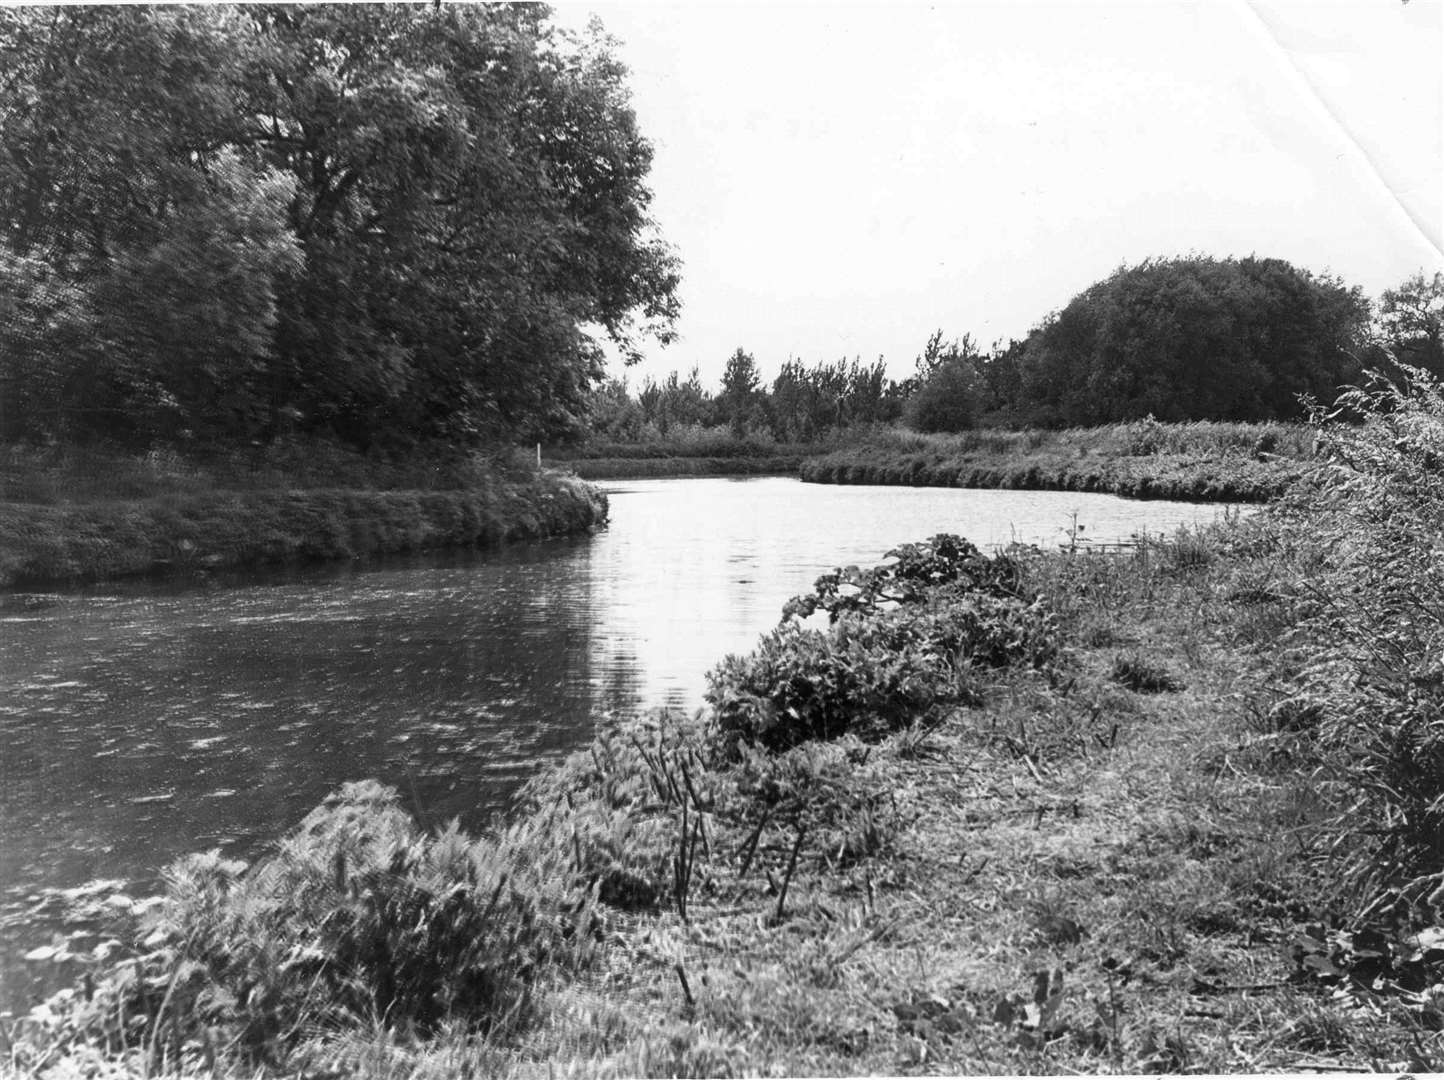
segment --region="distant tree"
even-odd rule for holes
[[[1428,370],[1437,375],[1444,375],[1444,273],[1437,272],[1427,279],[1421,271],[1393,289],[1384,291],[1381,296],[1377,324],[1380,335],[1400,360]]]
[[[631,396],[625,379],[612,378],[605,381],[593,391],[590,399],[588,433],[624,442],[634,440],[640,436],[646,420],[642,406]]]
[[[890,423],[901,415],[902,397],[896,383],[887,378],[885,360],[880,356],[874,364],[863,365],[854,360],[848,371],[847,416],[849,424]]]
[[[982,385],[978,371],[980,355],[970,335],[948,342],[944,341],[942,329],[931,334],[922,352],[916,359],[911,393],[903,410],[903,421],[915,430],[923,432],[955,432],[968,429],[976,425],[982,402]]]
[[[976,364],[982,357],[971,335],[966,333],[961,338],[945,341],[943,329],[937,329],[930,336],[922,351],[915,359],[915,386],[920,386],[937,373],[939,369],[949,362],[960,359]]]
[[[739,347],[727,361],[722,378],[721,394],[717,400],[723,419],[737,436],[744,434],[748,419],[755,407],[760,378],[756,362],[752,356]]]
[[[676,425],[691,426],[705,426],[713,406],[712,398],[702,385],[698,368],[695,364],[684,381],[674,369],[660,384],[650,378],[645,381],[638,397],[645,421],[654,426],[660,434],[665,435]]]
[[[982,380],[982,409],[992,422],[1016,426],[1021,402],[1021,384],[1020,361],[1027,342],[1014,339],[1005,348],[995,344],[990,354],[980,362],[979,373]]]
[[[1327,398],[1357,374],[1369,308],[1361,292],[1327,276],[1314,276],[1279,259],[1195,259],[1153,260],[1122,270],[1084,291],[1031,334],[1019,359],[1020,396],[1033,421],[1053,425],[1088,425],[1153,416],[1161,420],[1258,420],[1299,415],[1299,395]]]

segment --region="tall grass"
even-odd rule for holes
[[[1288,677],[1294,695],[1271,715],[1309,718],[1307,728],[1323,758],[1319,779],[1339,805],[1340,850],[1349,852],[1349,875],[1368,902],[1413,905],[1444,904],[1444,470],[1444,387],[1423,371],[1406,369],[1398,382],[1375,376],[1371,385],[1345,393],[1331,410],[1314,410],[1320,464],[1275,511],[1272,541],[1286,559],[1274,589],[1298,596],[1308,650],[1302,661],[1292,652],[1279,672]]]

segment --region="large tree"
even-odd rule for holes
[[[1087,425],[1154,416],[1161,420],[1255,420],[1298,415],[1300,394],[1327,398],[1357,375],[1370,309],[1361,292],[1327,276],[1316,276],[1275,258],[1152,260],[1121,270],[1080,294],[1031,334],[1018,361],[1023,409],[1042,423]]]
[[[1444,273],[1435,272],[1429,279],[1420,271],[1395,288],[1382,292],[1378,317],[1378,328],[1383,342],[1392,349],[1399,360],[1428,370],[1438,376],[1444,376]]]
[[[465,444],[557,434],[578,423],[601,369],[600,335],[633,352],[640,333],[667,338],[676,312],[677,266],[648,219],[650,147],[637,130],[620,67],[599,27],[577,36],[554,29],[540,5],[382,5],[16,9],[0,16],[0,303],[24,317],[7,335],[2,387],[54,407],[32,413],[43,435],[100,431],[143,439],[198,437],[268,438],[291,428],[333,434],[360,445],[437,440]]]

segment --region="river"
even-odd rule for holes
[[[332,565],[250,574],[242,578],[115,584],[59,593],[42,608],[0,611],[0,1012],[22,1008],[66,973],[23,955],[58,931],[46,897],[96,879],[113,879],[135,893],[155,889],[160,869],[180,854],[218,846],[234,857],[253,857],[344,780],[375,777],[394,785],[428,825],[456,817],[481,827],[537,768],[584,744],[601,723],[654,706],[700,706],[707,671],[726,653],[746,650],[778,620],[782,604],[834,565],[877,563],[893,545],[948,530],[986,547],[1016,541],[1056,544],[1075,524],[1099,541],[1214,519],[1220,507],[1071,493],[806,485],[790,478],[611,481],[611,525],[594,536],[523,545],[491,553],[445,553],[363,565]]]

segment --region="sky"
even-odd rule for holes
[[[715,388],[728,356],[739,346],[753,355],[767,380],[789,356],[806,363],[884,357],[893,377],[905,377],[934,329],[987,346],[1023,335],[1089,285],[1145,258],[1189,255],[1281,257],[1312,272],[1335,274],[1373,297],[1415,273],[1444,267],[1444,0],[983,0],[939,5],[556,3],[556,21],[578,28],[597,15],[627,66],[639,128],[654,146],[652,215],[683,263],[678,342],[646,346],[640,366],[611,368],[632,383],[696,365],[705,384]]]

